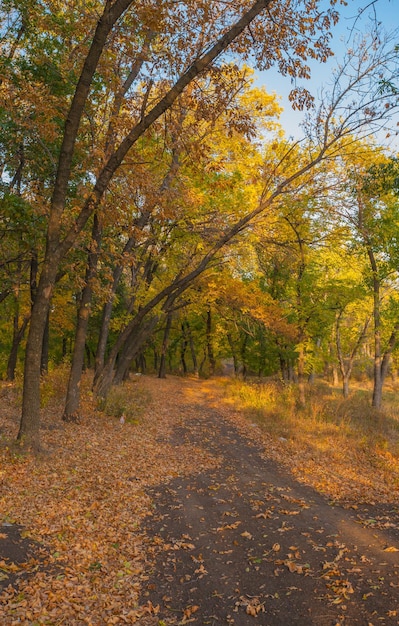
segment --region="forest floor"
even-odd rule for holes
[[[137,410],[137,419],[129,417],[125,422],[95,409],[87,384],[83,408],[84,420],[81,425],[62,424],[59,398],[51,397],[43,413],[42,438],[46,450],[37,458],[26,456],[10,443],[18,429],[18,388],[3,385],[0,412],[1,445],[0,486],[1,518],[0,539],[0,623],[9,626],[138,624],[142,626],[193,625],[278,626],[399,625],[399,486],[394,464],[392,472],[353,449],[353,455],[322,456],[290,439],[272,436],[233,405],[219,380],[203,381],[170,377],[165,380],[142,376],[127,385],[124,393],[145,410]]]

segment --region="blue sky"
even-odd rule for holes
[[[312,79],[297,82],[307,88],[315,97],[323,84],[329,81],[332,69],[343,57],[348,46],[351,33],[356,32],[366,32],[368,26],[376,17],[386,31],[391,31],[399,28],[399,0],[347,0],[347,6],[337,7],[342,17],[333,31],[333,39],[331,45],[335,55],[327,64],[312,64]],[[293,87],[290,78],[281,76],[274,68],[265,72],[256,72],[257,82],[265,86],[268,92],[274,92],[281,97],[280,102],[284,109],[280,119],[287,135],[296,138],[301,138],[303,134],[298,126],[303,118],[303,113],[293,111],[288,100],[288,95]]]

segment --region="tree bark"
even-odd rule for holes
[[[305,369],[305,355],[304,346],[302,341],[299,346],[298,353],[298,363],[297,367],[298,373],[298,381],[299,397],[298,399],[300,407],[305,407],[306,401],[306,392]]]
[[[382,404],[382,392],[383,382],[381,368],[382,363],[381,344],[381,324],[380,301],[380,283],[377,265],[373,250],[370,245],[367,245],[367,251],[372,271],[373,283],[373,310],[374,332],[374,356],[373,377],[374,381],[372,401],[372,406],[377,409],[380,409]]]
[[[186,324],[187,332],[188,333],[190,349],[191,357],[193,365],[193,372],[196,377],[200,376],[199,375],[199,372],[198,361],[194,343],[194,340],[190,325],[189,324],[187,320]]]
[[[17,439],[35,451],[40,451],[40,378],[41,358],[43,342],[49,309],[51,295],[57,272],[55,265],[51,265],[47,262],[42,271],[37,295],[33,306],[25,355],[24,374],[24,385],[22,405],[22,416]]]
[[[344,398],[349,398],[349,385],[350,379],[353,369],[354,361],[357,354],[366,337],[367,331],[370,321],[370,317],[367,318],[360,334],[345,364],[345,359],[342,352],[340,330],[340,322],[345,309],[341,309],[336,315],[335,328],[335,335],[337,354],[342,380]]]
[[[169,341],[169,337],[172,323],[172,312],[168,312],[167,315],[162,344],[160,365],[158,374],[158,378],[162,379],[166,378],[166,358]]]
[[[230,347],[231,355],[232,353],[234,371],[234,375],[237,376],[239,372],[239,362],[235,344],[232,336],[231,333],[227,333],[227,339]]]
[[[15,372],[17,363],[18,353],[19,346],[25,333],[25,331],[29,323],[30,315],[26,315],[23,320],[23,321],[20,327],[19,325],[18,304],[16,302],[16,310],[14,314],[13,333],[13,337],[12,344],[7,364],[7,380],[12,382],[15,378]]]
[[[248,335],[246,332],[241,343],[240,351],[242,367],[242,375],[244,380],[246,380],[247,376],[247,351],[248,339]]]
[[[207,311],[206,326],[207,352],[209,364],[209,373],[211,377],[215,374],[216,364],[213,347],[213,336],[212,319],[212,315],[211,310],[209,307]]]
[[[101,242],[101,228],[96,214],[93,221],[92,238],[88,255],[88,263],[86,271],[85,282],[80,301],[77,318],[74,347],[66,397],[66,401],[62,418],[65,422],[79,422],[80,386],[83,369],[88,326],[90,315],[90,311],[93,289],[93,281],[97,272],[97,267]]]
[[[184,321],[183,321],[181,325],[182,334],[180,346],[180,360],[182,368],[183,375],[186,375],[188,371],[186,360],[186,353],[188,345],[188,339],[186,325]]]
[[[148,338],[158,322],[158,316],[154,316],[148,320],[143,321],[145,316],[137,314],[133,325],[129,326],[129,333],[123,333],[124,341],[119,340],[114,346],[104,367],[97,380],[95,391],[96,395],[101,398],[105,398],[113,384],[118,384],[123,381],[125,375],[132,361],[136,357],[144,343]],[[118,356],[118,363],[115,371],[115,364]],[[119,355],[119,351],[123,345],[123,351]]]
[[[43,337],[40,364],[40,372],[41,376],[42,376],[48,373],[49,355],[49,346],[50,324],[50,310],[47,311],[46,322]]]

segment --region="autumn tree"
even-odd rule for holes
[[[314,188],[314,179],[318,180],[323,189],[324,163],[331,163],[340,156],[341,151],[355,151],[356,141],[354,133],[369,133],[371,128],[384,124],[391,112],[386,106],[386,97],[379,94],[370,95],[370,83],[374,72],[379,71],[382,62],[390,64],[388,60],[396,61],[396,56],[392,51],[387,53],[378,47],[371,56],[354,57],[359,64],[353,73],[340,72],[332,95],[323,102],[322,107],[314,117],[315,136],[310,138],[310,143],[306,150],[294,148],[286,142],[281,142],[280,149],[276,150],[279,143],[274,142],[263,165],[263,190],[255,208],[244,214],[238,221],[234,221],[234,216],[224,223],[224,228],[219,237],[216,232],[214,238],[209,241],[202,257],[193,268],[187,267],[185,273],[179,272],[169,285],[160,290],[140,311],[128,324],[114,346],[98,387],[99,394],[106,393],[113,378],[113,364],[122,345],[126,353],[126,364],[133,358],[137,345],[135,334],[146,315],[162,302],[164,308],[179,295],[207,268],[209,264],[228,242],[235,240],[252,222],[268,212],[272,214],[284,194],[297,193],[297,188],[308,185],[310,189]],[[378,105],[378,111],[370,112],[365,90],[364,100],[354,104],[350,99],[350,94],[358,89],[360,94],[367,84],[367,98],[373,98],[374,106]],[[347,106],[346,117],[335,118],[334,111],[344,111],[345,102]],[[347,82],[345,87],[338,83],[339,78]],[[320,127],[323,120],[323,133]]]
[[[399,253],[396,237],[392,235],[398,228],[398,167],[396,159],[387,159],[380,151],[374,150],[369,153],[369,159],[364,159],[361,167],[358,162],[349,172],[349,183],[350,195],[346,206],[342,208],[342,213],[353,228],[357,247],[362,249],[368,261],[368,268],[363,277],[371,292],[373,301],[372,314],[373,320],[374,356],[374,384],[372,406],[379,409],[382,403],[382,391],[392,353],[396,346],[399,327],[398,304],[396,290],[397,272]]]
[[[53,107],[32,115],[39,138],[42,131],[49,134],[45,152],[52,169],[44,174],[36,199],[47,220],[46,243],[31,319],[26,350],[22,417],[19,438],[36,448],[39,443],[39,390],[41,353],[48,312],[60,265],[77,243],[94,213],[98,212],[118,175],[125,168],[132,149],[177,102],[184,90],[211,67],[217,69],[217,59],[228,47],[243,60],[252,54],[263,70],[277,62],[280,70],[293,76],[308,74],[307,57],[325,60],[328,55],[329,28],[338,16],[332,7],[325,13],[319,11],[318,3],[304,1],[300,11],[296,3],[288,3],[282,13],[279,3],[265,0],[249,4],[238,2],[189,2],[174,4],[167,2],[137,6],[127,0],[116,0],[88,11],[79,3],[52,11],[54,4],[25,3],[22,11],[18,3],[9,5],[15,17],[4,41],[5,75],[2,86],[7,114],[18,97],[29,108],[31,102],[52,103]],[[293,188],[297,180],[327,157],[331,158],[360,128],[371,128],[386,118],[389,112],[382,108],[383,96],[367,84],[367,94],[374,107],[366,106],[366,89],[354,108],[345,96],[357,86],[359,94],[377,67],[388,66],[391,59],[382,47],[367,57],[359,55],[359,65],[345,89],[336,87],[329,102],[319,113],[316,130],[308,149],[308,159],[295,166],[288,149],[284,162],[288,169],[272,160],[264,168],[264,190],[256,207],[225,225],[220,234],[212,239],[195,267],[177,275],[142,308],[134,323],[141,323],[154,306],[163,303],[165,314],[169,305],[204,270],[223,247],[243,231],[250,222],[271,206],[277,197]],[[28,48],[38,52],[34,70],[24,74]],[[299,106],[310,99],[302,91],[292,95]],[[10,178],[14,178],[15,161],[8,159]],[[23,193],[29,200],[33,185],[26,184]],[[50,65],[49,58],[54,58],[51,75],[42,71]],[[100,124],[101,120],[110,118],[113,124]]]
[[[174,266],[185,249],[198,245],[198,222],[209,221],[209,227],[216,218],[215,208],[206,207],[207,215],[195,216],[196,193],[205,194],[218,170],[217,159],[221,163],[226,153],[232,150],[231,139],[226,143],[226,135],[235,135],[237,142],[242,134],[241,143],[259,133],[259,126],[272,125],[273,114],[278,111],[275,99],[262,90],[251,87],[252,73],[249,68],[239,69],[235,64],[229,64],[209,73],[208,79],[199,79],[196,86],[191,85],[169,113],[167,132],[156,124],[147,137],[140,141],[128,157],[133,166],[119,174],[113,184],[112,203],[118,202],[119,218],[107,220],[107,204],[98,213],[96,234],[93,225],[93,241],[94,255],[90,250],[85,285],[82,294],[64,419],[73,420],[78,407],[79,385],[83,362],[85,338],[87,331],[94,269],[100,252],[99,221],[103,222],[101,241],[104,252],[101,256],[101,263],[113,267],[111,288],[103,287],[108,296],[103,308],[100,333],[96,354],[95,385],[103,366],[109,328],[116,291],[124,274],[130,281],[130,300],[126,307],[126,318],[141,304],[140,290],[148,291],[152,281],[160,273],[162,265]],[[211,157],[215,163],[211,174],[209,164]],[[171,259],[162,260],[167,253]],[[182,240],[184,225],[187,229]],[[226,189],[226,178],[222,185]]]
[[[43,5],[10,3],[9,9],[14,17],[12,29],[8,29],[4,51],[9,64],[2,87],[8,108],[15,95],[23,94],[28,103],[46,87],[43,72],[37,71],[33,79],[23,81],[21,61],[32,42],[43,43],[42,32],[53,34],[52,44],[59,54],[52,64],[52,83],[67,87],[64,100],[55,117],[55,176],[47,181],[47,193],[41,198],[48,217],[45,253],[30,323],[26,352],[22,417],[19,437],[34,447],[38,447],[40,358],[48,310],[59,266],[102,201],[111,181],[135,143],[173,104],[188,84],[212,65],[222,52],[234,43],[232,51],[244,57],[252,52],[263,69],[277,62],[281,71],[293,75],[307,73],[306,60],[308,56],[323,60],[328,56],[329,27],[338,17],[332,8],[323,14],[314,2],[305,2],[307,18],[304,22],[295,4],[287,5],[283,14],[278,4],[268,0],[259,0],[252,4],[237,2],[188,2],[176,4],[165,2],[138,6],[128,0],[118,0],[87,10],[78,3],[64,9],[49,2]],[[106,138],[92,131],[93,114],[111,114],[106,84],[111,83],[118,94],[127,79],[130,87],[122,96],[125,105],[115,117],[113,149],[108,153]],[[42,68],[47,66],[48,50],[44,50]],[[163,87],[153,92],[154,81]],[[45,115],[41,122],[49,120],[51,116]]]

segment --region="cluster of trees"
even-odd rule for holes
[[[280,108],[276,97],[255,86],[249,63],[264,70],[276,63],[282,73],[296,78],[309,75],[308,59],[327,60],[331,28],[338,18],[335,1],[323,12],[316,0],[284,3],[262,0],[132,2],[124,0],[61,3],[56,0],[6,0],[1,13],[0,155],[1,169],[1,372],[12,380],[21,360],[24,364],[24,394],[19,438],[36,449],[39,445],[40,377],[51,362],[69,361],[71,368],[63,419],[73,421],[79,418],[79,389],[83,366],[94,368],[94,392],[103,397],[134,368],[155,370],[164,377],[166,370],[213,374],[223,359],[232,359],[235,370],[267,375],[280,371],[284,378],[298,380],[303,402],[306,378],[322,370],[340,368],[346,395],[353,364],[361,349],[374,359],[374,406],[380,406],[383,383],[399,330],[397,291],[399,165],[371,136],[394,121],[399,102],[395,85],[398,57],[394,38],[381,39],[376,32],[348,53],[318,108],[304,89],[292,90],[294,107],[313,106],[306,121],[306,138],[301,143],[288,140],[278,122]]]

